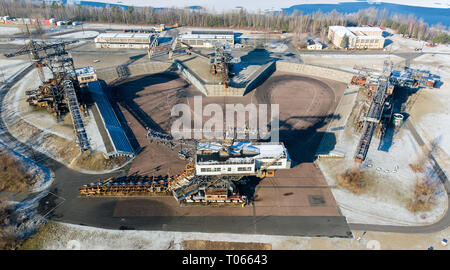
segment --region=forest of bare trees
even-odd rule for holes
[[[55,18],[61,20],[67,20],[89,22],[139,24],[173,24],[177,23],[188,26],[207,27],[220,27],[279,30],[297,33],[308,33],[319,36],[325,41],[328,26],[333,25],[359,26],[366,25],[379,25],[392,28],[403,34],[422,40],[432,40],[436,42],[446,43],[450,42],[446,27],[440,24],[433,27],[411,15],[406,17],[398,14],[389,15],[387,9],[379,10],[375,8],[370,8],[351,14],[342,14],[334,10],[326,14],[319,11],[312,14],[303,14],[297,11],[291,14],[278,12],[266,13],[259,12],[251,13],[244,10],[225,12],[213,14],[201,9],[196,10],[171,8],[165,9],[154,9],[150,7],[130,7],[126,9],[116,6],[106,8],[102,7],[59,5],[55,4],[47,5],[43,3],[20,0],[0,0],[0,14],[8,15],[12,17],[47,18]]]

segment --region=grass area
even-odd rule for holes
[[[27,173],[21,164],[8,153],[8,151],[0,149],[0,191],[4,191],[17,193],[29,191],[31,186],[35,183],[35,179]]]
[[[38,231],[19,245],[17,249],[22,250],[39,250],[43,249],[45,242],[49,240],[49,239],[53,239],[53,236],[61,232],[64,228],[56,223],[50,221],[40,227]]]
[[[432,207],[433,197],[434,192],[432,187],[429,185],[427,181],[418,180],[415,185],[414,190],[414,194],[413,198],[410,199],[407,206],[408,210],[414,213],[422,211],[427,211],[431,210]]]
[[[16,249],[19,243],[19,242],[14,233],[12,224],[10,226],[9,214],[10,216],[11,212],[6,202],[6,199],[0,199],[0,250],[12,250]]]

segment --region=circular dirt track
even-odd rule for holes
[[[126,123],[129,128],[128,133],[129,137],[136,137],[132,140],[134,149],[139,149],[139,154],[132,163],[130,173],[138,173],[144,175],[165,175],[168,173],[179,173],[184,167],[186,162],[178,158],[177,151],[171,151],[166,147],[160,144],[153,142],[146,138],[146,129],[149,128],[159,131],[166,131],[170,132],[171,122],[174,118],[170,116],[172,107],[177,104],[186,102],[186,98],[192,95],[199,95],[200,93],[197,89],[189,84],[176,73],[170,72],[165,72],[146,76],[132,77],[121,83],[112,87],[112,94],[114,102],[118,109],[122,117],[122,122]]]
[[[279,104],[280,112],[280,140],[285,143],[291,156],[295,163],[309,162],[313,161],[316,150],[319,144],[326,126],[333,114],[339,96],[342,94],[345,84],[328,80],[287,73],[276,72],[259,87],[255,90],[253,94],[258,103],[275,104]]]
[[[280,140],[285,143],[293,161],[293,165],[313,161],[315,153],[326,126],[335,109],[336,101],[345,88],[345,84],[325,79],[321,79],[289,73],[276,72],[260,86],[245,96],[241,97],[203,97],[202,103],[203,109],[209,104],[219,104],[225,112],[225,104],[241,104],[246,105],[250,103],[261,104],[279,104],[280,112]],[[170,132],[170,126],[176,117],[170,117],[170,111],[173,105],[181,103],[188,104],[191,108],[191,112],[194,113],[194,104],[193,97],[203,95],[195,87],[189,84],[176,73],[162,73],[139,77],[130,78],[116,86],[113,91],[113,95],[134,135],[140,147],[145,147],[143,153],[139,155],[133,163],[134,171],[147,172],[152,171],[155,166],[164,170],[176,164],[177,172],[183,161],[178,162],[177,153],[157,144],[149,142],[145,137],[147,127],[166,132]],[[202,116],[203,122],[207,121],[210,117]]]

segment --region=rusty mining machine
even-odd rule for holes
[[[90,146],[84,125],[78,97],[80,89],[72,58],[66,50],[66,46],[79,41],[67,41],[53,42],[30,40],[29,43],[15,52],[4,54],[7,58],[29,54],[37,69],[40,78],[43,83],[38,89],[26,91],[27,101],[30,106],[44,107],[51,113],[55,115],[58,121],[61,121],[64,113],[68,111],[70,112],[74,129],[78,142],[78,144],[82,151],[90,150]],[[43,68],[46,67],[51,71],[52,78],[46,80]]]
[[[368,112],[364,118],[362,135],[359,141],[356,152],[354,157],[356,162],[361,163],[365,159],[370,146],[371,141],[374,134],[375,130],[380,123],[382,117],[386,99],[391,93],[386,89],[391,89],[392,87],[389,83],[389,79],[391,75],[393,65],[391,61],[385,61],[384,63],[382,72],[377,76],[375,88]]]
[[[434,88],[437,80],[438,76],[432,74],[428,71],[420,70],[404,66],[404,71],[398,70],[393,70],[393,61],[385,61],[382,70],[367,68],[355,65],[354,69],[360,71],[352,79],[352,84],[365,86],[369,89],[367,102],[370,104],[363,117],[360,125],[362,129],[362,134],[355,155],[355,161],[361,163],[365,159],[369,149],[372,138],[377,129],[381,131],[381,136],[383,136],[386,128],[384,123],[390,123],[393,114],[393,110],[391,102],[392,96],[396,87],[405,87],[412,88],[425,87]]]
[[[169,176],[161,176],[153,177],[134,175],[126,177],[108,178],[108,179],[94,183],[86,184],[79,188],[79,195],[83,197],[104,196],[137,196],[141,195],[148,196],[166,196],[170,195],[168,188],[168,180]]]

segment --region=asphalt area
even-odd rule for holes
[[[274,178],[266,178],[253,184],[254,203],[243,208],[239,205],[222,207],[188,206],[181,206],[171,197],[129,198],[104,198],[78,199],[89,205],[88,200],[102,202],[102,209],[109,208],[101,217],[118,221],[127,228],[217,232],[251,233],[318,236],[317,235],[347,237],[351,234],[344,217],[342,216],[321,172],[314,164],[314,155],[317,148],[346,85],[338,82],[294,74],[276,72],[256,89],[243,97],[203,97],[203,106],[214,103],[218,104],[225,108],[225,104],[279,104],[280,112],[280,140],[284,142],[293,161],[293,168],[286,170],[277,170]],[[111,94],[120,116],[134,136],[133,144],[140,152],[131,165],[128,174],[158,175],[175,174],[181,172],[187,162],[178,158],[177,152],[155,142],[149,141],[145,136],[147,127],[166,132],[170,131],[171,124],[176,118],[169,115],[173,105],[181,103],[189,104],[193,112],[194,96],[202,95],[196,88],[189,84],[176,73],[169,72],[154,75],[130,78],[111,89]],[[113,227],[112,223],[107,225],[106,219],[102,224]]]

